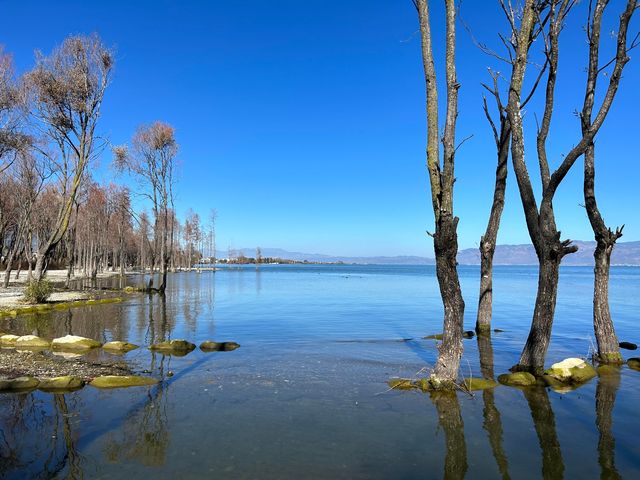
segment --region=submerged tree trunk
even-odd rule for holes
[[[596,248],[594,254],[595,259],[594,280],[593,317],[594,330],[598,349],[597,357],[599,362],[608,363],[624,363],[620,353],[618,339],[614,327],[610,312],[608,294],[610,263],[611,256],[615,242],[615,234],[613,234],[608,241],[598,238]]]
[[[476,327],[476,333],[489,332],[491,328],[492,310],[492,288],[493,260],[501,217],[504,207],[507,172],[507,167],[509,144],[511,134],[507,118],[501,112],[501,128],[500,137],[496,139],[498,150],[498,162],[496,172],[493,202],[486,230],[480,241],[479,249],[481,262],[480,271],[480,288]]]
[[[550,340],[556,303],[560,264],[562,256],[558,254],[558,250],[545,248],[539,259],[539,273],[537,294],[532,322],[527,341],[521,355],[518,365],[514,366],[512,370],[528,371],[539,376],[544,369],[544,363]]]
[[[456,380],[463,348],[462,341],[464,305],[459,282],[456,259],[458,247],[457,242],[457,232],[458,218],[454,215],[453,200],[455,178],[454,171],[456,147],[455,142],[455,132],[458,113],[458,90],[460,86],[456,76],[455,51],[456,42],[455,25],[456,9],[454,0],[445,0],[446,22],[445,61],[446,87],[446,115],[443,135],[440,139],[438,117],[439,113],[438,92],[433,52],[428,0],[416,0],[420,24],[423,63],[426,87],[427,143],[427,165],[435,224],[434,243],[437,276],[444,308],[443,339],[439,347],[439,355],[430,381],[432,388],[452,388]],[[440,158],[440,141],[442,141],[442,162]]]
[[[457,227],[458,219],[448,215],[442,215],[434,236],[434,244],[436,260],[436,271],[442,299],[444,306],[444,320],[442,341],[438,348],[439,353],[434,372],[436,378],[455,381],[456,380],[463,349],[462,341],[464,308],[465,304],[463,299],[458,276],[456,259],[458,247],[457,242]]]

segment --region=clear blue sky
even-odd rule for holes
[[[205,217],[212,206],[219,210],[218,247],[279,247],[291,250],[349,255],[409,254],[432,255],[431,240],[424,233],[433,226],[425,164],[424,86],[416,12],[410,0],[205,1],[0,1],[0,42],[12,53],[19,72],[32,67],[35,48],[47,53],[69,34],[98,32],[104,42],[118,50],[115,77],[105,100],[101,130],[115,145],[127,142],[137,125],[161,119],[176,126],[182,165],[178,193],[179,215],[191,207]],[[458,138],[475,135],[457,152],[456,212],[460,217],[460,247],[475,247],[486,223],[494,183],[495,151],[481,108],[481,81],[487,81],[486,67],[497,63],[474,47],[468,33],[459,25],[458,74],[461,84]],[[640,105],[640,50],[632,52],[616,104],[597,140],[597,187],[602,211],[610,225],[627,224],[624,240],[640,240],[638,194],[640,138],[636,113]],[[574,10],[575,22],[568,25],[562,41],[558,102],[550,139],[554,165],[576,140],[580,126],[573,113],[582,102],[586,47],[582,29],[587,1]],[[566,238],[591,239],[592,234],[582,207],[582,161],[578,162],[556,197],[557,223]],[[480,40],[496,45],[496,31],[506,28],[495,2],[466,0],[462,6],[462,16]],[[529,243],[514,179],[511,175],[499,243]],[[434,33],[440,55],[443,35],[441,1],[435,1],[433,11]],[[111,178],[108,154],[95,169],[98,179]],[[534,144],[527,150],[533,179],[537,182]],[[603,50],[612,52],[614,38],[604,35]],[[534,126],[534,104],[525,117]],[[625,2],[611,1],[610,14]],[[614,29],[615,17],[611,16],[606,29]],[[631,29],[635,32],[640,23],[636,17]]]

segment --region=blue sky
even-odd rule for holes
[[[95,32],[117,51],[116,72],[104,104],[101,130],[114,145],[127,142],[138,125],[160,119],[175,125],[180,146],[179,215],[191,208],[206,218],[210,208],[218,209],[218,248],[258,246],[343,255],[432,255],[432,241],[424,233],[433,226],[425,164],[424,86],[416,12],[410,0],[214,1],[0,1],[3,24],[0,41],[12,53],[19,73],[32,67],[35,48],[47,53],[68,35]],[[481,81],[487,81],[486,67],[506,68],[475,48],[468,33],[459,25],[458,76],[461,83],[458,139],[473,135],[458,151],[455,209],[460,218],[460,248],[475,247],[485,227],[493,189],[496,151],[481,106]],[[640,217],[637,213],[640,139],[635,114],[640,104],[640,57],[633,50],[616,103],[597,140],[597,187],[599,203],[609,225],[626,224],[624,240],[640,240]],[[581,2],[562,37],[558,102],[549,143],[554,166],[577,140],[579,124],[574,112],[582,102],[586,47],[583,30],[587,2]],[[582,163],[580,159],[556,196],[555,211],[564,237],[584,240],[593,238],[582,204]],[[494,46],[505,25],[495,2],[466,1],[461,5],[462,16],[479,40]],[[511,174],[499,243],[529,243],[515,181]],[[438,55],[442,53],[442,2],[434,2],[432,17]],[[109,154],[94,168],[97,179],[112,179]],[[527,150],[533,182],[538,182],[534,143]],[[618,0],[611,3],[606,32],[616,28],[614,11],[625,3]],[[614,37],[603,35],[603,59],[613,51]],[[535,127],[535,103],[525,113],[530,128]],[[631,26],[634,33],[640,26],[637,17]],[[443,74],[441,61],[437,66],[440,79]]]

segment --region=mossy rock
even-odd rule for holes
[[[231,351],[235,350],[241,346],[237,343],[232,341],[230,342],[223,342],[205,341],[201,343],[199,348],[203,351],[208,352],[221,351],[225,352],[227,351]]]
[[[0,391],[7,392],[11,392],[31,390],[35,389],[40,384],[39,380],[33,377],[27,376],[22,377],[18,377],[13,379],[0,379]]]
[[[493,388],[499,384],[497,382],[491,379],[479,378],[468,378],[463,381],[463,385],[470,391],[477,390],[483,390]]]
[[[50,348],[51,344],[51,341],[34,335],[26,335],[18,338],[15,343],[15,348]]]
[[[640,371],[640,358],[636,357],[632,357],[634,358],[629,358],[627,361],[627,366],[628,364],[629,368]]]
[[[159,381],[156,379],[151,377],[137,376],[103,376],[95,378],[90,384],[90,385],[97,388],[122,388],[140,386],[148,386],[157,384]]]
[[[185,340],[178,339],[158,343],[150,346],[149,349],[154,351],[158,351],[162,353],[179,353],[185,354],[190,352],[196,348],[195,344],[189,342]]]
[[[616,366],[612,365],[604,364],[605,365],[600,365],[597,369],[597,374],[602,377],[603,376],[619,375],[620,373],[620,368]]]
[[[52,392],[71,391],[79,389],[84,386],[84,381],[79,378],[71,376],[60,376],[62,377],[47,378],[45,379],[41,378],[37,389],[47,392]]]
[[[19,337],[20,339],[20,337],[16,335],[9,334],[7,335],[3,335],[0,339],[0,346],[5,347],[15,347],[16,342]]]
[[[443,334],[439,333],[441,334],[434,334],[423,337],[425,339],[429,339],[442,340],[443,338]]]
[[[498,376],[498,382],[504,385],[511,386],[516,386],[521,387],[535,385],[537,381],[535,376],[528,372],[522,372],[506,373]]]
[[[102,343],[89,338],[72,335],[65,335],[67,336],[54,339],[53,338],[52,345],[54,349],[81,351],[88,350],[95,348],[101,347]]]
[[[475,336],[475,332],[470,330],[468,331],[464,331],[462,335],[463,338],[466,339],[471,339]]]
[[[119,353],[125,353],[135,349],[139,348],[139,346],[128,342],[122,341],[112,341],[106,343],[102,346],[103,350],[112,351]]]
[[[554,364],[544,372],[544,376],[550,377],[564,384],[576,384],[583,383],[593,378],[597,375],[596,371],[592,366],[581,359],[577,358],[569,358]]]

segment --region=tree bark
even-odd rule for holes
[[[480,241],[480,256],[481,260],[480,273],[480,288],[476,327],[476,333],[490,332],[492,315],[492,298],[493,288],[492,284],[493,262],[497,238],[501,217],[504,207],[507,173],[507,163],[511,133],[507,118],[501,112],[501,128],[500,137],[496,139],[498,143],[498,162],[496,170],[494,193],[492,206],[486,230]]]
[[[539,260],[539,273],[537,294],[532,322],[526,344],[521,354],[518,365],[511,368],[515,371],[528,371],[536,375],[541,375],[544,369],[544,363],[550,340],[556,303],[560,264],[562,256],[558,255],[556,249],[545,248]]]
[[[439,353],[434,372],[435,378],[447,381],[456,381],[460,362],[463,351],[462,336],[463,330],[464,304],[457,271],[457,263],[456,258],[458,249],[457,240],[457,228],[458,218],[447,215],[441,215],[434,236],[434,243],[436,262],[436,271],[444,309],[443,338],[438,347]]]

